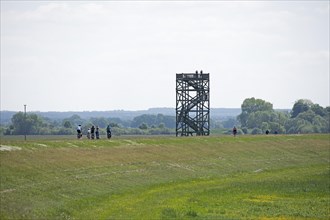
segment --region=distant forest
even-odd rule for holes
[[[1,134],[8,135],[23,135],[26,129],[28,134],[38,135],[43,134],[62,135],[75,134],[75,129],[78,124],[81,124],[83,129],[83,133],[86,133],[87,129],[94,125],[99,126],[101,134],[105,134],[105,129],[109,123],[115,135],[128,134],[138,135],[141,134],[174,134],[176,125],[175,118],[175,108],[151,108],[147,110],[135,111],[116,110],[114,111],[94,111],[72,112],[27,112],[27,119],[26,127],[24,127],[24,112],[4,111],[1,112]],[[216,128],[230,128],[237,122],[236,118],[241,112],[241,110],[237,108],[215,108],[211,110],[211,127]]]
[[[144,135],[175,134],[176,119],[175,114],[175,109],[171,108],[151,108],[151,109],[140,111],[126,111],[122,110],[112,111],[57,112],[28,112],[25,117],[24,112],[19,112],[1,111],[1,120],[0,135],[21,135],[25,133],[29,135],[75,135],[77,125],[81,124],[85,134],[92,125],[99,126],[101,135],[105,135],[105,128],[110,124],[114,135]],[[330,107],[323,107],[309,100],[303,99],[297,100],[292,109],[286,109],[274,110],[271,103],[261,99],[251,98],[245,99],[240,108],[219,108],[211,109],[210,116],[210,123],[211,133],[226,134],[231,134],[232,129],[235,125],[239,134],[262,134],[266,133],[285,134],[312,133],[329,133]]]
[[[83,119],[96,118],[102,117],[107,118],[118,118],[125,121],[133,120],[135,117],[146,114],[149,115],[155,115],[159,114],[171,116],[175,116],[175,108],[150,108],[147,110],[130,111],[124,110],[102,111],[75,111],[59,112],[55,111],[41,112],[27,112],[30,113],[36,114],[41,117],[46,118],[53,120],[62,120],[70,117],[74,115],[77,115]],[[225,119],[229,117],[235,117],[241,113],[241,108],[211,108],[211,112],[210,114],[212,118],[221,119]],[[3,125],[10,124],[12,116],[18,112],[15,111],[1,111],[0,124]]]

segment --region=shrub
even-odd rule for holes
[[[251,133],[251,134],[255,135],[258,134],[262,134],[262,130],[259,128],[254,128]]]

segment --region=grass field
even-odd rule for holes
[[[330,135],[316,135],[240,136],[235,138],[230,136],[188,137],[115,137],[110,140],[76,140],[72,137],[60,138],[30,138],[26,141],[13,138],[9,139],[1,138],[0,195],[0,219],[330,219]]]

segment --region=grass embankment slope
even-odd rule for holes
[[[38,219],[174,219],[328,219],[330,215],[330,175],[330,149],[329,134],[325,135],[273,136],[205,137],[176,138],[172,137],[123,137],[110,140],[54,140],[38,139],[25,141],[19,140],[1,140],[1,146],[17,147],[12,151],[0,151],[1,167],[0,165],[1,183],[0,194],[1,202],[0,219]]]

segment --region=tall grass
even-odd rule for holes
[[[108,140],[42,139],[37,138],[26,141],[20,140],[1,140],[1,146],[16,146],[22,149],[13,151],[0,151],[0,202],[0,219],[156,219],[300,219],[329,219],[330,187],[329,168],[330,156],[329,135],[290,135],[288,136],[242,136],[235,138],[227,136],[221,137],[186,137],[182,138],[168,137],[124,137]]]

